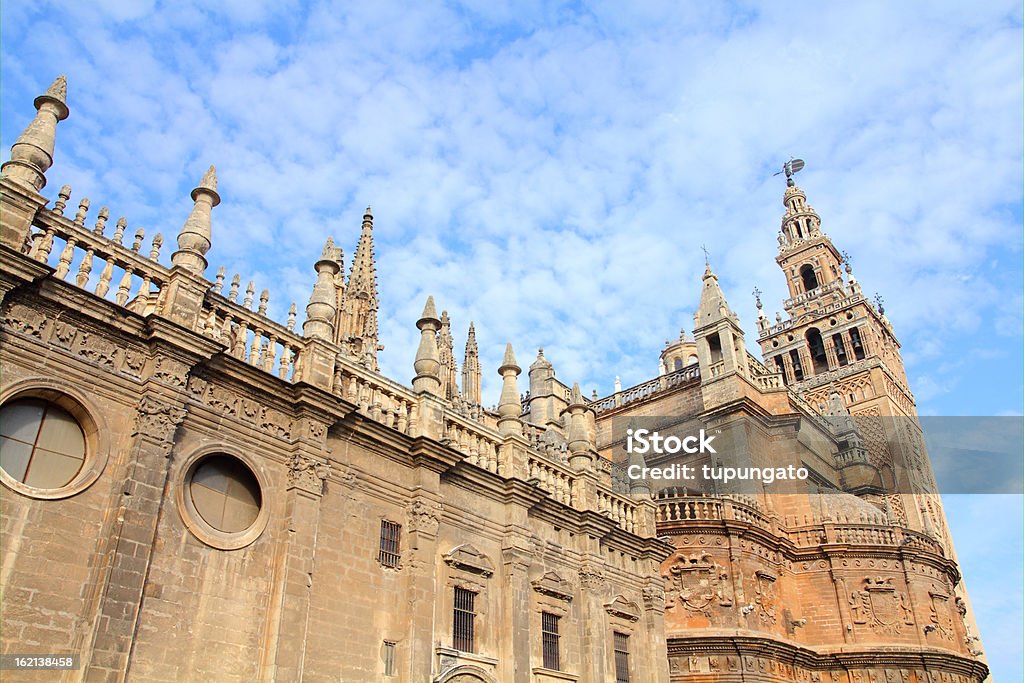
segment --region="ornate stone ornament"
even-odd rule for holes
[[[619,594],[612,602],[605,604],[605,610],[610,616],[619,618],[627,621],[634,622],[638,621],[641,613],[639,608],[635,603],[628,600],[623,596]]]
[[[440,508],[436,504],[432,505],[420,498],[416,498],[407,506],[408,524],[410,531],[417,532],[425,532],[431,535],[436,534],[440,521]]]
[[[538,579],[531,581],[531,585],[535,591],[549,597],[568,602],[572,601],[572,587],[567,580],[563,579],[554,572],[548,572]]]
[[[493,565],[488,558],[471,544],[467,543],[454,548],[443,556],[445,563],[454,568],[482,576],[487,578],[493,575],[494,571]]]
[[[868,578],[864,579],[865,588],[851,593],[850,605],[854,623],[870,625],[876,632],[887,634],[897,634],[901,632],[904,625],[913,625],[913,616],[905,594],[897,590],[892,584],[892,578]]]
[[[137,411],[134,434],[145,436],[154,441],[165,445],[165,450],[169,453],[173,436],[178,424],[184,419],[186,412],[182,409],[148,395],[145,395],[140,401]]]
[[[775,588],[776,576],[760,569],[755,574],[755,591],[754,604],[756,605],[759,618],[766,623],[775,623],[777,619],[777,597]]]
[[[731,605],[733,601],[729,590],[727,572],[706,553],[699,553],[687,557],[679,554],[675,563],[670,568],[666,580],[668,590],[666,607],[674,607],[677,603],[687,609],[710,616],[712,607],[716,604],[723,606]]]
[[[320,496],[323,491],[323,483],[329,475],[330,469],[328,464],[319,462],[307,456],[298,453],[293,456],[289,465],[288,482],[288,489],[296,488]]]

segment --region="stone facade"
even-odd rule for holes
[[[890,504],[869,474],[884,471],[884,462],[848,469],[849,440],[821,417],[835,393],[854,411],[913,404],[888,321],[861,298],[851,310],[869,325],[864,358],[841,366],[831,346],[827,397],[814,376],[772,371],[746,352],[742,330],[708,267],[693,335],[662,354],[660,377],[600,400],[561,383],[541,350],[529,369],[529,392],[519,395],[520,367],[510,344],[500,369],[504,387],[496,409],[482,407],[476,337],[471,331],[459,386],[448,316],[429,299],[417,324],[421,334],[410,387],[379,374],[373,215],[367,208],[348,278],[340,249],[326,240],[300,334],[294,304],[284,324],[266,316],[270,293],[207,271],[214,209],[221,200],[212,166],[192,194],[195,206],[184,222],[169,269],[158,261],[164,238],[131,231],[123,217],[108,234],[108,208],[91,215],[88,198],[71,214],[67,185],[51,201],[40,194],[53,159],[56,124],[68,115],[62,77],[36,102],[37,114],[3,165],[0,222],[0,410],[34,401],[77,422],[86,444],[81,468],[61,487],[34,487],[21,475],[0,469],[3,653],[78,653],[80,670],[10,674],[11,680],[564,682],[637,681],[979,681],[987,674],[965,622],[957,568],[937,503],[920,505],[916,493]],[[683,416],[720,429],[742,429],[752,456],[816,464],[820,483],[835,486],[827,511],[809,493],[695,494],[665,487],[652,492],[622,478],[616,419],[635,416]],[[797,316],[786,328],[758,324],[766,357],[777,336],[807,322]],[[871,398],[866,397],[841,382],[867,382]]]

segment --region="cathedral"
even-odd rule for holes
[[[802,190],[788,172],[776,260],[790,291],[773,321],[758,302],[757,359],[709,264],[693,293],[700,296],[692,330],[663,347],[658,376],[600,398],[561,378],[541,349],[526,368],[510,343],[499,368],[481,368],[474,327],[458,362],[449,316],[428,297],[418,320],[419,345],[405,378],[379,373],[378,298],[372,212],[365,210],[350,264],[329,238],[313,268],[303,317],[293,305],[284,321],[268,317],[269,292],[208,265],[220,198],[213,166],[198,182],[167,261],[160,256],[165,241],[62,187],[44,197],[60,122],[69,115],[63,76],[34,101],[36,113],[2,165],[0,224],[0,534],[3,654],[70,656],[74,664],[57,669],[5,671],[9,681],[343,681],[351,683],[694,683],[816,681],[831,683],[969,683],[988,676],[893,330],[880,303],[869,301]],[[672,480],[638,475],[671,465],[713,472],[727,469],[801,471],[797,480]],[[640,428],[704,435],[698,452],[640,454],[626,444]],[[503,386],[496,406],[484,405],[480,377],[497,371]]]

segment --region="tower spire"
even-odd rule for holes
[[[35,98],[34,103],[37,112],[34,118],[19,136],[11,148],[11,159],[0,167],[0,175],[12,179],[37,191],[41,190],[46,184],[45,172],[52,166],[55,143],[56,124],[69,116],[69,110],[66,104],[67,83],[65,75],[60,75],[53,82],[45,93]]]
[[[349,353],[363,360],[376,369],[376,353],[380,348],[378,338],[378,299],[373,242],[373,216],[369,206],[363,216],[360,237],[354,254],[348,283],[344,288],[343,306],[339,312],[339,342],[347,342]]]
[[[457,382],[457,368],[454,353],[454,344],[451,332],[450,320],[447,311],[442,311],[441,318],[441,325],[438,335],[438,344],[441,367],[442,396],[449,400],[453,400],[459,397],[459,390]]]
[[[475,330],[473,322],[470,322],[467,338],[462,375],[462,387],[463,397],[470,405],[479,405],[481,401],[481,371],[478,347]]]

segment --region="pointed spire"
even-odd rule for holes
[[[481,405],[481,385],[482,377],[477,340],[473,321],[469,326],[463,366],[463,375],[462,384],[463,398],[471,405]]]
[[[590,409],[584,400],[578,383],[574,383],[569,395],[569,403],[564,412],[569,413],[567,438],[570,455],[570,466],[577,471],[583,471],[589,469],[593,461],[592,451],[593,447],[588,433],[586,412]]]
[[[333,280],[338,272],[338,248],[334,246],[333,237],[328,237],[323,248],[321,257],[315,264],[317,276],[306,310],[306,320],[303,325],[303,336],[333,342],[335,335],[336,297]]]
[[[437,317],[433,296],[428,296],[422,315],[416,324],[421,333],[421,337],[414,363],[414,368],[417,373],[413,380],[413,389],[418,392],[439,395],[441,390],[441,366],[437,344],[437,333],[440,328],[441,322]]]
[[[700,328],[723,318],[735,319],[735,315],[731,310],[719,285],[717,276],[708,263],[703,276],[703,285],[700,302],[695,318],[695,328]]]
[[[523,432],[523,426],[520,417],[522,409],[517,383],[517,378],[522,369],[517,364],[511,343],[507,343],[502,363],[498,370],[503,379],[503,384],[498,406],[499,419],[498,424],[499,430],[503,435],[516,434],[521,436]]]
[[[459,396],[459,390],[457,382],[457,367],[454,352],[454,342],[451,332],[450,320],[447,311],[442,311],[441,320],[441,325],[438,335],[439,356],[441,364],[442,396],[449,400],[456,400]]]
[[[66,102],[67,83],[65,75],[59,75],[45,93],[35,98],[34,103],[37,113],[12,146],[10,160],[0,167],[0,175],[16,181],[36,191],[42,190],[46,183],[45,172],[52,166],[55,143],[56,124],[68,117],[69,111]]]
[[[343,304],[339,312],[338,331],[339,341],[350,340],[349,349],[376,367],[376,354],[380,347],[377,336],[378,325],[377,316],[379,307],[373,243],[373,217],[369,206],[363,217],[360,237],[354,254],[348,283],[344,287]]]
[[[191,193],[194,205],[177,239],[178,249],[172,256],[172,266],[185,269],[201,277],[208,265],[205,256],[211,245],[212,228],[211,223],[211,210],[220,203],[220,197],[216,190],[217,183],[215,167],[211,165],[202,178],[199,184]]]

